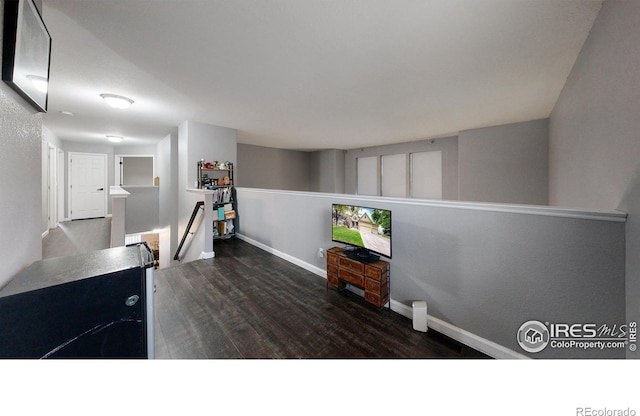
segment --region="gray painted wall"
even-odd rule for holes
[[[133,234],[151,231],[159,228],[159,188],[154,186],[123,186],[122,188],[131,194],[125,200],[126,213],[125,216],[125,234]]]
[[[525,321],[619,323],[624,320],[624,223],[588,219],[541,215],[546,208],[531,209],[534,213],[493,211],[484,204],[423,202],[413,200],[312,193],[275,191],[239,188],[239,210],[242,214],[242,234],[262,244],[315,267],[325,268],[324,259],[317,257],[318,248],[332,247],[330,231],[332,203],[361,204],[393,210],[393,258],[391,262],[391,299],[408,306],[414,300],[427,300],[429,314],[459,328],[525,355],[516,342],[517,330]],[[624,357],[624,351],[547,350],[530,356],[536,358],[575,358]],[[283,232],[288,224],[303,224],[304,232]],[[283,212],[287,213],[286,221],[280,221]]]
[[[334,149],[324,150],[309,153],[309,191],[315,192],[334,193],[344,193],[344,179],[345,151]]]
[[[455,137],[445,137],[391,145],[348,150],[345,155],[345,193],[351,194],[355,194],[357,186],[356,180],[357,158],[362,157],[378,157],[378,162],[380,157],[384,155],[405,154],[416,152],[442,151],[442,182],[443,199],[448,200],[458,200],[458,139]]]
[[[271,189],[344,193],[345,185],[345,155],[343,150],[331,149],[310,152],[272,148],[243,144],[238,144],[238,186]]]
[[[305,191],[309,190],[309,167],[310,159],[309,152],[281,149],[243,144],[238,144],[237,182],[238,186],[263,188],[268,189],[298,190]]]
[[[531,121],[464,131],[460,132],[458,138],[459,182],[459,199],[463,201],[548,205],[548,119]]]
[[[153,185],[154,171],[153,163],[154,159],[149,157],[142,157],[131,156],[123,158],[123,185],[144,185],[148,186]]]
[[[0,231],[0,262],[2,266],[0,273],[0,287],[4,286],[12,277],[34,261],[41,259],[42,253],[41,227],[42,219],[42,187],[41,183],[42,173],[42,117],[5,83],[0,81],[0,157],[0,195]],[[4,1],[0,0],[0,45],[2,42]]]
[[[640,34],[640,1],[605,1],[552,113],[550,120],[550,204],[594,208],[619,209],[629,214],[626,232],[626,287],[627,321],[640,321],[640,227],[640,118]],[[628,356],[640,358],[638,351]]]
[[[178,186],[179,214],[178,239],[182,236],[197,201],[203,200],[203,196],[187,192],[187,188],[194,188],[197,175],[197,163],[201,158],[211,162],[216,160],[220,162],[228,161],[234,164],[234,170],[240,170],[237,161],[237,149],[236,130],[228,128],[190,121],[185,121],[178,126]],[[181,256],[183,263],[197,259],[203,251],[204,245],[204,236],[203,227],[199,226],[193,237]]]
[[[140,172],[135,172],[131,171],[132,166],[135,170],[137,168],[130,163],[138,156],[153,156],[153,165],[150,167],[148,166],[149,160],[138,159],[142,163],[138,168],[142,170],[145,170],[142,165],[145,165],[156,173],[157,163],[157,145],[120,145],[113,145],[114,165],[113,169],[120,169],[115,165],[115,161],[118,156],[131,156],[126,158],[126,163],[128,163],[128,174],[141,175],[139,178],[134,178],[133,181],[129,178],[125,178],[130,182],[124,182],[125,185],[144,185],[146,186],[153,185],[152,177],[158,176],[157,173],[152,176],[145,176]],[[115,184],[116,173],[114,170],[114,182]],[[133,183],[134,180],[137,183]]]
[[[444,200],[457,200],[544,205],[548,203],[548,119],[464,131],[457,136],[429,139],[390,145],[347,150],[324,150],[313,152],[304,152],[238,144],[238,154],[239,186],[272,189],[355,194],[357,186],[357,159],[361,157],[381,157],[385,155],[408,154],[417,152],[442,151],[442,191]],[[408,181],[405,187],[409,189]]]

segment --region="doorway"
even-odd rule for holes
[[[153,186],[154,184],[155,170],[154,155],[115,155],[115,185],[126,186],[136,185]]]
[[[101,154],[77,153],[69,152],[69,200],[70,218],[73,220],[91,218],[105,217],[107,212],[107,154]]]

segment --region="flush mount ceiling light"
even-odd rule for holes
[[[126,97],[113,94],[100,94],[101,97],[112,107],[120,109],[125,109],[135,102],[134,101]]]
[[[109,141],[114,143],[118,143],[123,141],[123,137],[119,136],[113,136],[109,135],[111,136],[106,136]]]

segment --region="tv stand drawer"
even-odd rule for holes
[[[390,270],[388,262],[380,260],[366,264],[347,258],[343,249],[336,247],[327,250],[327,285],[339,289],[343,288],[346,282],[364,290],[364,299],[369,303],[381,309],[389,300],[389,278]]]
[[[343,280],[356,286],[363,288],[364,286],[364,278],[361,274],[357,274],[343,268],[339,268],[338,277]]]
[[[344,258],[340,258],[339,264],[341,268],[349,270],[355,273],[362,274],[364,273],[364,264],[354,260],[348,259],[350,258],[342,257]]]
[[[372,279],[383,282],[387,279],[389,268],[389,264],[385,262],[381,261],[376,262],[371,264],[367,264],[365,267],[365,276]]]

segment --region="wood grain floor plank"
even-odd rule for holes
[[[431,330],[427,334],[414,331],[410,320],[387,309],[374,308],[352,292],[327,289],[325,280],[280,258],[240,240],[233,239],[215,244],[216,257],[156,271],[156,321],[160,328],[156,341],[156,354],[158,358],[488,358],[482,354]]]

